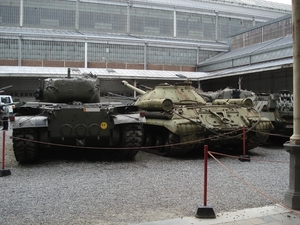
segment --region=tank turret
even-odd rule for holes
[[[129,84],[125,81],[122,81],[123,84],[128,87],[136,91],[141,94],[142,94],[137,100],[135,104],[135,105],[140,106],[140,108],[147,109],[143,106],[145,105],[149,106],[150,102],[155,101],[159,102],[159,100],[166,99],[170,101],[174,104],[195,104],[202,105],[206,104],[206,102],[195,90],[192,86],[190,81],[186,81],[181,83],[176,83],[175,85],[171,85],[167,83],[162,83],[155,87],[155,89],[146,91],[146,92],[133,86]],[[146,108],[149,110],[149,107]],[[146,103],[149,102],[149,104]]]
[[[83,74],[79,76],[75,77],[71,77],[70,72],[70,68],[68,68],[68,76],[63,78],[48,78],[40,81],[40,86],[35,92],[35,99],[44,102],[63,103],[67,103],[75,101],[79,102],[88,103],[100,103],[100,84],[99,79],[95,76],[91,74]]]
[[[243,99],[217,99],[208,103],[203,98],[192,85],[191,81],[186,81],[172,85],[165,83],[157,85],[154,89],[145,92],[123,81],[124,85],[141,94],[135,102],[134,105],[139,107],[144,113],[146,120],[143,125],[145,138],[144,143],[148,151],[159,155],[168,156],[172,156],[184,154],[194,149],[199,149],[199,145],[210,144],[216,146],[224,146],[241,149],[242,143],[242,132],[244,125],[247,130],[247,150],[256,147],[268,138],[268,134],[273,128],[272,124],[270,120],[262,116],[254,109],[252,100],[247,98]]]

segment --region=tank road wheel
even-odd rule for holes
[[[137,154],[138,150],[139,149],[135,149],[133,150],[129,148],[138,148],[142,146],[144,134],[143,127],[141,124],[127,124],[129,125],[125,125],[121,128],[123,129],[121,147],[123,148],[127,148],[129,149],[126,149],[120,150],[118,155],[120,159],[130,160],[131,159]]]
[[[158,147],[155,149],[158,153],[159,154],[164,155],[164,148],[166,148],[161,145],[164,145],[164,140],[162,136],[161,135],[157,135],[155,138],[155,146],[160,146],[162,147]]]
[[[171,133],[170,132],[167,136],[165,141],[165,145],[166,145],[164,150],[165,154],[165,156],[172,156],[181,155],[181,148],[184,149],[185,147],[186,146],[176,145],[172,145],[180,142],[180,139],[178,135]],[[185,154],[185,151],[184,152]]]
[[[32,163],[36,161],[37,161],[38,157],[37,143],[29,141],[23,140],[21,139],[36,140],[37,138],[37,134],[35,130],[31,129],[16,129],[14,130],[13,131],[13,138],[14,136],[13,143],[13,147],[15,156],[17,161],[22,164],[25,163]],[[17,138],[22,138],[20,139]]]
[[[146,135],[145,142],[145,146],[148,147],[149,146],[153,146],[153,135],[149,133],[147,134]]]
[[[179,145],[180,141],[180,137],[177,135],[171,132],[167,132],[163,135],[160,135],[156,136],[155,141],[155,146],[161,146],[163,147],[152,148],[147,151],[161,156],[168,156],[166,157],[173,156],[180,156],[186,154],[192,150],[194,145],[189,144],[185,145]],[[173,145],[173,144],[177,144],[178,145]]]

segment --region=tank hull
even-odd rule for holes
[[[243,142],[242,138],[243,130],[246,130],[246,146],[247,150],[254,148],[266,141],[273,126],[270,120],[264,117],[255,110],[251,99],[241,99],[236,100],[228,99],[219,99],[208,104],[197,91],[192,87],[190,81],[173,85],[165,84],[158,85],[152,90],[146,92],[138,98],[135,104],[141,110],[145,110],[146,120],[144,124],[145,138],[144,145],[149,152],[165,156],[173,156],[185,154],[204,145],[219,146],[235,148],[241,149]],[[157,99],[167,99],[172,102],[172,106],[170,110],[165,110],[157,105],[153,106],[154,103],[158,102]],[[123,84],[129,87],[128,83],[123,82]]]

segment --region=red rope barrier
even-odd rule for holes
[[[2,170],[4,170],[5,166],[5,129],[3,132],[2,147]]]
[[[242,133],[243,137],[243,156],[247,155],[246,154],[246,129],[244,125],[242,130],[243,134]]]

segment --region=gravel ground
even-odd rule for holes
[[[189,216],[194,216],[198,204],[203,205],[203,154],[192,154],[188,157],[178,159],[161,157],[140,151],[134,160],[122,162],[112,162],[90,161],[83,159],[76,159],[59,157],[46,159],[37,164],[24,166],[17,163],[14,158],[10,136],[12,131],[7,131],[6,136],[6,169],[10,170],[12,175],[0,178],[0,196],[1,206],[0,211],[1,225],[35,225],[39,224],[56,225],[78,225],[120,225],[131,224]],[[218,160],[256,188],[279,202],[283,201],[284,195],[288,188],[289,172],[289,155],[281,145],[258,147],[250,152],[251,162],[242,162],[233,158],[217,156]],[[208,204],[212,206],[216,213],[240,209],[264,206],[275,203],[253,190],[223,168],[220,164],[210,157],[208,164]]]

